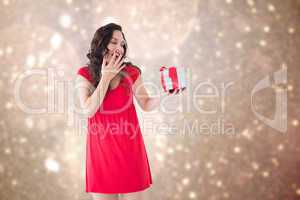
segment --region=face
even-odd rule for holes
[[[114,52],[116,52],[117,59],[119,56],[123,56],[124,53],[125,41],[124,39],[121,31],[115,30],[113,33],[112,37],[107,47],[109,51],[107,52],[106,57],[108,62],[110,61],[112,57]]]

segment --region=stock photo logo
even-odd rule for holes
[[[18,76],[14,89],[15,102],[22,111],[31,114],[55,113],[67,115],[69,125],[73,124],[72,120],[74,120],[74,113],[80,114],[84,114],[84,110],[80,109],[75,105],[74,94],[75,89],[71,81],[58,80],[64,76],[63,71],[57,71],[51,67],[47,69],[35,69],[27,70]],[[275,72],[270,77],[269,75],[258,81],[253,88],[251,92],[251,110],[254,114],[256,118],[266,125],[280,132],[287,132],[287,90],[279,86],[287,84],[287,68],[284,64],[281,69]],[[170,101],[169,97],[164,97],[161,102],[159,109],[155,112],[161,112],[168,115],[175,112],[190,112],[190,109],[184,110],[178,108],[186,102],[189,104],[191,101],[198,113],[204,115],[217,114],[218,110],[206,110],[201,108],[197,104],[197,97],[204,98],[211,97],[211,95],[198,95],[197,92],[202,88],[207,86],[208,88],[216,93],[216,97],[220,100],[215,106],[220,107],[221,114],[224,114],[225,110],[225,97],[228,92],[228,89],[233,86],[233,82],[221,85],[222,86],[220,92],[217,87],[217,86],[209,81],[201,81],[196,87],[192,87],[192,82],[188,81],[185,87],[187,87],[189,92],[179,97],[178,106],[174,106],[171,112],[167,110],[168,104],[173,105]],[[47,89],[46,97],[47,101],[47,107],[39,108],[32,108],[21,99],[21,86],[24,81],[35,76],[42,76],[46,77]],[[274,118],[271,119],[259,113],[256,109],[258,105],[254,102],[254,98],[258,92],[268,88],[273,88],[275,92],[275,102],[276,102]],[[215,128],[217,127],[224,132],[224,119],[218,119],[216,122],[210,125]],[[107,113],[116,113],[126,109],[126,106],[120,110],[108,111],[101,111]],[[160,88],[151,83],[146,83],[156,89],[156,92],[159,93]],[[192,72],[187,68],[187,72],[184,76],[188,75],[189,76],[188,80],[192,77]],[[225,123],[230,127],[230,131],[234,130],[234,124],[230,123]],[[208,123],[201,122],[201,129],[208,126]],[[192,121],[194,127],[195,123],[199,123],[198,118]],[[69,101],[65,104],[63,99],[67,98]],[[183,125],[186,129],[187,124]],[[188,121],[184,120],[184,124]],[[189,109],[191,107],[187,105]]]
[[[262,121],[265,124],[278,131],[282,132],[287,132],[287,90],[280,87],[277,87],[281,84],[287,84],[287,70],[286,66],[283,66],[283,68],[273,73],[273,76],[267,76],[262,79],[256,84],[251,92],[251,107],[252,111],[258,119]],[[260,91],[264,89],[272,87],[274,88],[275,85],[275,95],[276,93],[275,99],[276,103],[275,110],[275,114],[273,119],[270,119],[262,115],[256,111],[254,102],[253,101],[254,95]],[[274,80],[274,83],[272,83],[272,80]]]

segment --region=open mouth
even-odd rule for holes
[[[118,59],[121,55],[121,58],[123,54],[122,54],[117,51],[115,52],[116,54],[116,59]],[[110,56],[113,57],[114,53],[111,53]]]

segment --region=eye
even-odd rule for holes
[[[115,41],[110,41],[111,44],[116,45],[119,43]],[[123,43],[120,45],[124,48],[127,46],[125,45],[127,44]]]

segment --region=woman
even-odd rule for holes
[[[127,44],[121,26],[111,23],[101,27],[96,31],[92,40],[90,50],[87,55],[89,63],[78,70],[77,85],[78,93],[81,106],[88,115],[88,130],[86,150],[86,192],[92,193],[94,199],[119,199],[122,197],[126,199],[139,199],[140,191],[149,187],[152,183],[152,178],[145,147],[133,101],[133,95],[144,111],[149,111],[159,106],[160,98],[154,98],[149,96],[143,84],[141,76],[141,70],[129,62],[123,62],[127,52]]]

